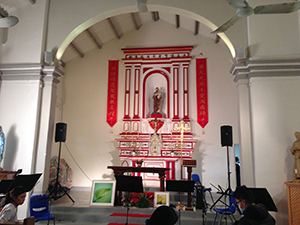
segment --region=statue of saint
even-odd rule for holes
[[[152,98],[153,98],[153,113],[160,113],[160,104],[162,96],[160,91],[158,87],[157,88],[156,86],[155,91]]]
[[[2,126],[0,126],[0,163],[2,162],[4,153],[5,137],[4,132],[3,134]],[[1,166],[0,169],[1,170],[2,170]]]
[[[290,150],[292,154],[293,156],[294,154],[294,164],[293,175],[294,179],[293,182],[295,182],[300,183],[300,132],[295,132],[295,136],[297,140],[294,142],[292,148]]]

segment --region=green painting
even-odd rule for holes
[[[112,188],[113,184],[111,183],[99,183],[95,184],[95,185],[93,197],[93,202],[96,203],[109,203],[111,202],[112,192]]]
[[[99,205],[97,206],[105,205],[109,205],[113,206],[114,201],[115,187],[115,181],[93,181],[93,184],[91,196],[91,200],[90,204],[93,205]]]

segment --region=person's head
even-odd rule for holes
[[[245,210],[248,206],[253,204],[255,203],[255,199],[253,194],[251,190],[244,185],[243,186],[237,187],[233,195],[234,198],[236,198],[236,201],[238,205],[239,205],[242,210]]]
[[[300,132],[295,132],[295,136],[298,141],[300,138]]]
[[[178,218],[178,217],[175,211],[171,207],[167,206],[164,205],[159,207],[154,211],[149,220],[148,225],[173,225],[177,222]]]
[[[14,188],[9,192],[7,193],[5,201],[5,204],[11,203],[15,205],[16,207],[23,204],[25,200],[26,196],[26,192],[24,188],[22,186],[18,186]]]

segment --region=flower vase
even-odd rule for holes
[[[137,164],[137,167],[141,167],[142,165],[141,164]]]
[[[174,157],[174,152],[171,152],[171,157]]]

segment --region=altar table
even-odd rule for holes
[[[160,184],[160,191],[164,191],[164,180],[166,171],[169,171],[170,169],[171,168],[151,167],[135,167],[117,166],[109,166],[106,168],[111,169],[115,170],[114,171],[115,176],[118,175],[122,175],[126,172],[131,172],[150,173],[157,173],[159,174]]]

